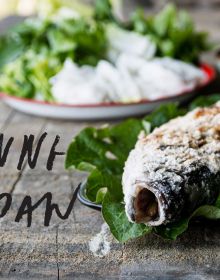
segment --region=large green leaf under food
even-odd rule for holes
[[[105,196],[102,205],[102,214],[104,219],[107,223],[112,233],[118,241],[122,242],[126,242],[130,239],[139,237],[143,235],[152,231],[152,228],[146,226],[142,224],[137,224],[129,222],[126,215],[125,211],[124,206],[121,201],[117,201],[114,197],[112,197],[110,192],[108,192]]]
[[[86,128],[79,133],[73,140],[68,149],[66,157],[66,168],[74,168],[89,172],[87,183],[87,198],[94,202],[102,203],[102,216],[109,226],[112,233],[119,242],[124,242],[132,238],[138,237],[150,232],[154,232],[159,235],[167,239],[175,239],[188,228],[188,224],[192,218],[200,216],[210,219],[220,219],[220,196],[217,200],[215,205],[205,205],[200,207],[189,217],[184,217],[179,221],[165,226],[153,227],[148,227],[144,225],[140,225],[129,222],[125,213],[121,181],[124,165],[129,153],[134,147],[140,132],[144,131],[146,134],[150,132],[149,127],[152,130],[173,118],[186,113],[186,109],[181,109],[175,104],[168,104],[161,107],[143,119],[130,119],[116,125],[97,128]],[[194,108],[198,103],[202,106],[210,105],[220,99],[220,95],[216,94],[208,97],[200,97],[191,104],[188,109]]]

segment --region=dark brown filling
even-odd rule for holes
[[[135,222],[140,223],[145,223],[156,219],[157,217],[158,219],[158,204],[157,200],[155,196],[152,192],[147,189],[143,188],[138,193],[135,199],[134,200],[135,220]]]

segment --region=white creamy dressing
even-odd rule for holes
[[[169,58],[153,58],[156,50],[156,46],[147,36],[143,36],[134,32],[125,31],[113,25],[109,25],[107,29],[107,34],[109,46],[108,53],[108,57],[109,61],[105,60],[100,61],[96,67],[92,67],[87,65],[81,67],[69,59],[65,62],[63,68],[56,76],[51,79],[52,93],[57,102],[69,104],[93,104],[109,102],[120,102],[124,103],[137,102],[144,100],[156,100],[156,99],[175,95],[182,92],[192,89],[203,82],[206,78],[205,74],[199,69],[193,66],[180,61]]]
[[[195,163],[207,166],[211,172],[215,173],[220,170],[220,159],[219,155],[220,149],[220,103],[217,103],[215,107],[207,108],[199,108],[189,113],[185,116],[174,119],[158,128],[152,133],[147,136],[142,136],[138,141],[134,150],[132,150],[126,162],[122,181],[126,212],[129,219],[131,220],[131,214],[134,213],[133,199],[136,197],[139,186],[146,188],[154,193],[157,199],[159,195],[155,189],[151,188],[151,182],[156,180],[161,181],[164,177],[168,178],[174,192],[178,193],[177,182],[182,180],[181,176],[176,175],[184,170],[190,170],[194,168],[192,163]],[[165,209],[166,205],[161,205],[158,198],[159,208],[159,220],[147,223],[150,225],[159,225],[165,222]],[[161,145],[168,147],[165,149],[160,149]]]

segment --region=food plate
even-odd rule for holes
[[[147,100],[143,100],[137,103],[106,103],[98,104],[72,105],[53,103],[41,101],[30,99],[21,98],[2,93],[0,95],[4,103],[21,112],[37,116],[53,118],[59,119],[80,120],[91,120],[110,119],[125,118],[125,117],[142,115],[148,113],[160,105],[164,103],[177,101],[180,102],[186,101],[193,97],[198,91],[200,89],[204,87],[214,80],[216,73],[215,69],[211,66],[204,63],[201,67],[207,77],[201,85],[192,91],[188,91],[180,93],[174,96],[162,98],[152,101]]]
[[[78,188],[77,197],[80,202],[84,205],[97,210],[101,210],[102,206],[101,204],[94,203],[87,199],[86,194],[86,182],[83,182],[79,184]]]

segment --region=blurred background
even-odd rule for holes
[[[112,0],[115,1],[121,2],[123,9],[126,13],[132,10],[136,6],[142,6],[146,9],[151,9],[155,10],[160,9],[168,2],[174,2],[177,6],[182,7],[189,9],[196,10],[204,10],[211,9],[220,11],[220,0],[175,0],[171,1],[163,0]],[[6,17],[11,14],[28,15],[35,13],[39,8],[42,9],[51,4],[55,5],[59,2],[63,2],[64,4],[68,4],[76,0],[0,0],[0,18]],[[93,0],[84,0],[79,2],[91,3],[92,5]]]
[[[80,31],[80,36],[74,36],[66,30],[72,30],[75,21],[71,21],[64,31],[59,27],[59,23],[63,18],[77,14],[87,18],[90,27],[90,18],[97,16],[96,12],[99,8],[99,25],[104,25],[100,22],[106,20],[105,15],[120,21],[130,19],[130,15],[139,8],[143,8],[147,16],[150,23],[156,23],[154,27],[146,26],[146,20],[142,11],[133,18],[140,33],[153,35],[158,57],[169,56],[198,65],[198,61],[216,66],[220,73],[220,0],[175,0],[171,1],[161,0],[83,0],[0,0],[0,34],[9,34],[10,27],[30,16],[39,16],[39,21],[29,21],[29,27],[17,32],[19,38],[19,32],[23,32],[22,39],[14,44],[16,40],[7,42],[6,37],[0,42],[2,46],[1,53],[3,69],[0,78],[1,90],[19,97],[32,98],[49,101],[57,100],[52,91],[51,78],[56,76],[63,69],[66,58],[71,58],[77,66],[86,64],[96,66],[101,59],[105,58],[106,46],[113,42],[120,43],[120,38],[113,28],[113,33],[100,28],[97,37],[86,40],[88,25],[80,25],[75,29]],[[61,85],[59,102],[63,102],[63,93],[69,91],[68,84],[64,78]],[[125,48],[130,45],[135,51],[138,47],[132,37],[132,41],[123,38],[121,45]],[[168,13],[162,13],[162,17],[156,17],[157,21],[154,21],[154,15],[158,14],[167,4],[173,4],[178,7],[168,5]],[[220,85],[213,84],[213,88],[206,93],[219,92]],[[186,10],[185,14],[180,12],[181,16],[177,17],[175,12],[178,8]],[[202,32],[198,37],[196,29]],[[117,45],[111,49],[117,52]],[[107,33],[111,33],[111,37],[107,38]],[[210,36],[206,42],[206,35]],[[51,25],[46,24],[53,20]],[[82,87],[86,84],[83,80]],[[8,60],[11,64],[5,64]],[[73,82],[73,87],[77,86]]]
[[[196,23],[197,29],[209,32],[211,41],[215,44],[219,45],[220,39],[220,0],[175,0],[171,1],[165,0],[111,0],[118,9],[118,15],[125,20],[137,7],[143,8],[147,14],[152,14],[160,10],[168,3],[175,3],[179,7],[187,10],[191,15]],[[29,16],[37,13],[43,15],[48,14],[48,11],[55,9],[61,5],[73,7],[75,5],[86,3],[93,4],[94,0],[84,0],[80,1],[76,0],[0,0],[0,33],[4,32],[11,26],[21,20],[16,16]],[[211,61],[214,62],[212,57]]]

